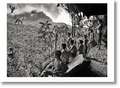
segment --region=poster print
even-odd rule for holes
[[[26,77],[43,79],[46,78],[61,78],[59,79],[80,78],[107,78],[108,76],[108,39],[108,3],[57,3],[7,3],[7,78],[21,77],[25,79]]]

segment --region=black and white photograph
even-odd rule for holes
[[[11,1],[7,0],[9,1],[2,2],[0,6],[1,10],[0,18],[1,30],[0,30],[2,42],[0,54],[1,58],[1,62],[0,66],[1,72],[1,80],[4,82],[113,82],[114,80],[114,33],[114,3],[111,1],[102,0],[98,1],[91,0],[91,1],[84,0],[86,1],[51,1],[53,0],[47,1],[32,1],[34,0],[26,1],[21,1],[15,0]]]
[[[8,3],[7,6],[7,77],[107,77],[107,42],[107,7],[107,3],[51,3]]]

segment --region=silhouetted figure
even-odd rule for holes
[[[94,37],[94,33],[92,29],[90,31],[90,41],[93,41]]]
[[[58,76],[63,76],[67,69],[68,69],[67,65],[63,63],[60,57],[61,57],[61,51],[56,51],[55,56],[54,66],[55,68],[54,67],[55,75]]]
[[[64,42],[62,45],[62,49],[61,54],[62,52],[61,56],[62,62],[67,65],[69,62],[69,54],[67,50],[66,49],[66,44]]]
[[[93,46],[94,48],[97,44],[94,38],[94,34],[93,30],[90,30],[90,36],[89,34],[90,38],[89,49],[90,50]]]
[[[68,36],[67,43],[68,48],[70,48],[70,43],[72,39],[71,35],[72,34],[68,32]]]
[[[102,41],[104,41],[106,49],[107,47],[107,27],[106,29],[105,27],[105,32],[104,32]],[[104,26],[106,27],[106,25]]]
[[[86,56],[88,49],[88,41],[90,40],[87,39],[87,35],[84,35],[85,41],[85,45],[84,43],[85,49],[85,56]]]
[[[52,60],[54,61],[52,61],[48,64],[44,70],[43,72],[42,70],[41,76],[45,76],[46,77],[50,75],[50,76],[54,76],[57,77],[55,76],[60,77],[64,76],[64,74],[68,68],[67,65],[62,62],[61,57],[61,51],[57,50],[56,52],[55,50],[55,58]]]
[[[80,45],[78,50],[79,52],[79,54],[84,54],[84,49],[83,40],[80,40]]]
[[[71,43],[70,48],[70,52],[69,50],[70,56],[69,60],[70,58],[70,62],[76,57],[77,53],[77,48],[76,48],[74,40],[71,40],[70,45]]]

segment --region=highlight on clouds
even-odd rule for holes
[[[25,12],[32,12],[30,11],[36,10],[37,12],[41,12],[42,11],[43,12],[52,19],[53,22],[65,23],[69,25],[72,25],[71,21],[71,17],[69,13],[63,8],[61,7],[57,7],[57,4],[10,4],[10,5],[14,5],[16,9],[15,9],[14,13],[17,14],[21,14]],[[9,4],[8,3],[7,9],[7,13],[10,13]]]

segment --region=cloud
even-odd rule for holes
[[[42,11],[48,16],[55,22],[63,22],[67,24],[71,25],[71,16],[70,15],[66,10],[61,7],[57,7],[57,4],[13,4],[16,8],[16,9],[14,13],[16,14],[20,14],[26,12],[31,12],[32,10],[36,10],[38,12]],[[9,14],[10,11],[9,6],[8,8],[7,6],[8,12]]]

